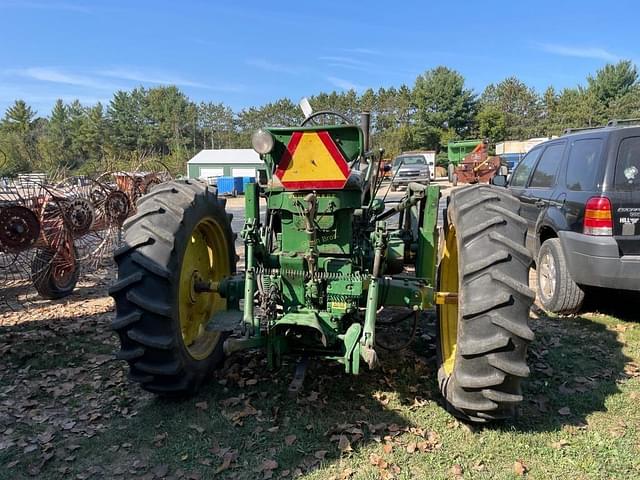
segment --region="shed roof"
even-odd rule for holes
[[[260,158],[259,154],[252,149],[203,149],[187,162],[189,165],[197,164],[240,164],[244,165],[249,164],[263,167],[264,163]]]

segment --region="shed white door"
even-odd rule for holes
[[[204,178],[204,179],[212,177],[216,177],[223,176],[224,171],[223,168],[200,168],[200,178]]]
[[[255,177],[256,172],[256,168],[232,168],[232,176],[237,177]]]

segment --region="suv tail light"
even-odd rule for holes
[[[609,199],[605,197],[592,197],[587,201],[585,211],[583,227],[583,233],[587,235],[606,236],[612,235],[613,231],[613,222],[611,210],[611,204]]]

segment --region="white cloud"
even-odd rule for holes
[[[144,84],[145,83],[163,85],[174,85],[178,86],[198,88],[228,92],[238,92],[243,90],[243,86],[239,85],[215,84],[206,84],[188,79],[179,76],[164,72],[145,72],[135,69],[121,67],[119,68],[107,69],[96,72],[98,75],[137,82]]]
[[[45,82],[63,84],[103,90],[115,90],[122,88],[110,82],[106,82],[102,79],[69,73],[56,68],[44,67],[31,67],[23,69],[7,70],[5,73],[18,75],[22,77]]]
[[[337,56],[320,56],[319,59],[320,60],[327,62],[343,64],[358,67],[369,67],[374,65],[372,63],[352,58],[353,57]]]
[[[294,67],[276,63],[263,59],[249,59],[245,61],[247,65],[258,68],[263,70],[275,72],[279,73],[294,74],[300,74],[300,68],[296,68]]]
[[[363,87],[352,82],[348,80],[332,76],[326,77],[327,81],[331,83],[334,86],[346,90],[362,90]]]
[[[546,52],[564,56],[595,59],[611,62],[619,61],[620,57],[610,52],[603,48],[597,47],[580,47],[555,44],[539,44],[539,47]]]
[[[383,55],[383,53],[377,50],[375,50],[367,48],[345,48],[341,51],[352,53],[368,55]]]
[[[10,105],[17,99],[23,99],[29,104],[35,104],[39,109],[48,110],[57,99],[61,99],[66,102],[70,102],[78,99],[83,105],[93,105],[99,102],[104,104],[108,104],[109,100],[108,96],[104,96],[87,94],[78,94],[67,92],[61,92],[56,88],[54,91],[34,85],[26,85],[8,84],[0,82],[0,104]]]

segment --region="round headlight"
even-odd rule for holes
[[[257,153],[262,154],[266,154],[272,151],[274,144],[274,138],[271,133],[267,131],[262,129],[258,129],[252,136],[251,140],[253,148]]]

